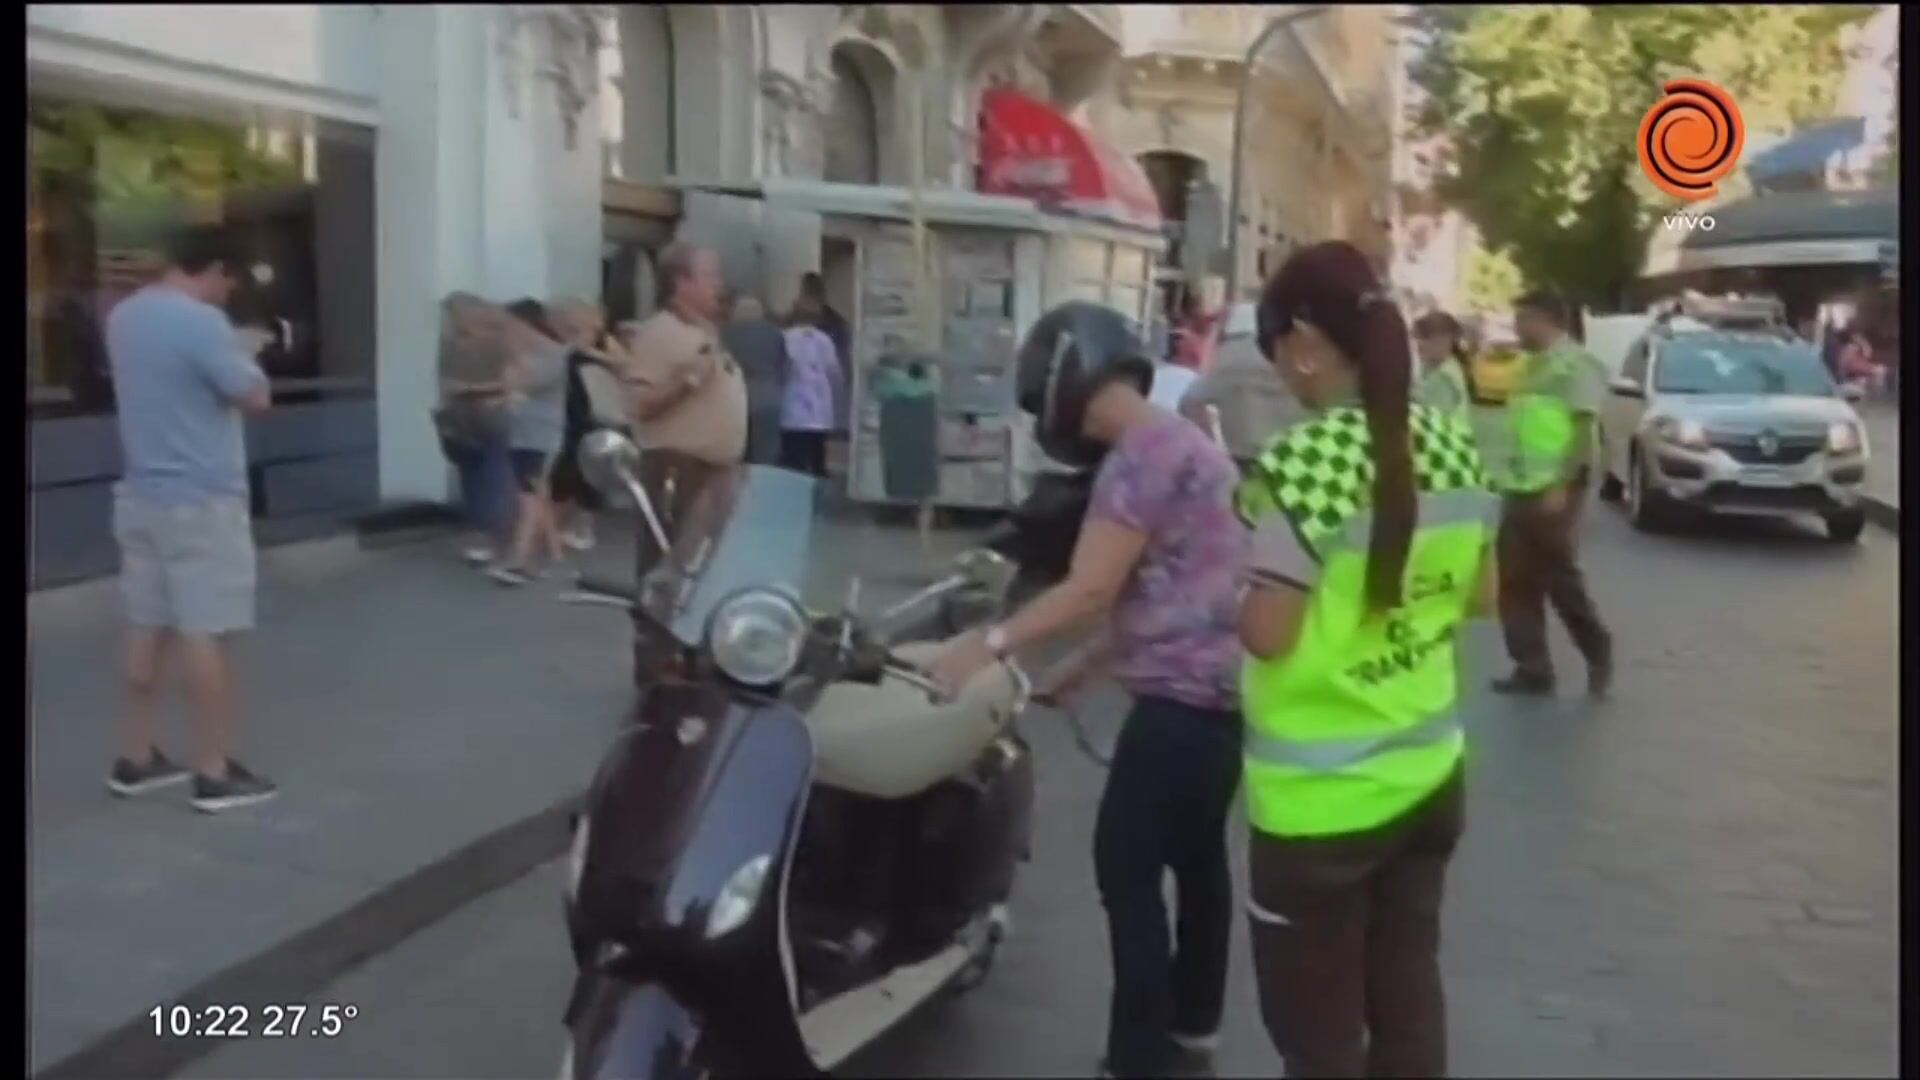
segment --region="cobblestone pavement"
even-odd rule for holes
[[[1622,673],[1613,702],[1504,703],[1477,693],[1470,705],[1473,751],[1469,833],[1450,877],[1445,950],[1454,1073],[1484,1076],[1893,1076],[1896,1066],[1896,544],[1875,531],[1857,548],[1830,547],[1809,529],[1717,525],[1672,537],[1639,536],[1607,510],[1591,514],[1585,559],[1601,605],[1618,637]],[[550,866],[482,899],[341,980],[313,1000],[359,1004],[352,1032],[320,1045],[236,1044],[194,1065],[193,1077],[551,1076],[560,1052],[558,1017],[571,974],[558,917],[559,870]],[[1027,721],[1041,766],[1036,855],[1017,887],[1014,934],[990,980],[967,998],[937,1004],[849,1065],[853,1076],[1091,1075],[1103,1024],[1107,973],[1104,924],[1092,882],[1089,836],[1101,776],[1048,714]],[[1241,919],[1220,1074],[1274,1076],[1278,1065],[1257,1019]],[[1469,664],[1475,687],[1498,670],[1496,634],[1477,630]]]

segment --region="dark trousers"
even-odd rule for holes
[[[1550,602],[1590,667],[1605,667],[1612,662],[1612,641],[1591,597],[1578,564],[1578,529],[1587,487],[1584,476],[1568,489],[1565,508],[1552,514],[1544,510],[1536,497],[1512,496],[1506,502],[1497,542],[1499,573],[1499,610],[1506,646],[1518,677],[1550,683],[1554,676],[1547,635],[1546,605]]]
[[[503,542],[511,530],[515,513],[515,488],[506,438],[502,435],[476,444],[442,437],[442,451],[457,471],[463,517],[471,528]]]
[[[1242,769],[1241,720],[1237,712],[1204,709],[1164,699],[1138,697],[1118,738],[1098,814],[1094,844],[1097,881],[1109,922],[1114,978],[1107,1043],[1107,1067],[1117,1076],[1164,1076],[1174,1059],[1170,1033],[1205,1037],[1216,1033],[1223,1013],[1233,900],[1224,826]],[[1176,882],[1176,912],[1170,939],[1162,882],[1170,869]]]
[[[787,430],[782,433],[781,467],[817,477],[826,477],[826,454],[828,433],[824,431],[809,431]]]
[[[1446,868],[1464,827],[1464,781],[1459,772],[1408,814],[1371,831],[1326,837],[1280,838],[1254,831],[1250,841],[1251,931],[1262,1017],[1289,1077],[1444,1077],[1447,1060],[1445,1006],[1439,963],[1440,914]]]

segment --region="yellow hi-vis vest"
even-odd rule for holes
[[[1286,837],[1334,835],[1366,830],[1399,817],[1447,780],[1464,754],[1464,738],[1457,714],[1456,636],[1469,611],[1483,558],[1494,537],[1499,504],[1489,485],[1469,426],[1459,418],[1416,404],[1409,419],[1419,507],[1401,606],[1383,615],[1369,612],[1365,587],[1373,472],[1365,416],[1356,408],[1341,408],[1283,434],[1263,453],[1235,498],[1241,516],[1250,526],[1268,514],[1283,514],[1321,566],[1293,651],[1276,660],[1246,659],[1241,681],[1246,726],[1245,781],[1251,824],[1267,834]]]

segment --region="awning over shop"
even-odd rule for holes
[[[1716,268],[1875,264],[1883,259],[1883,246],[1897,242],[1899,230],[1897,195],[1890,188],[1856,192],[1809,191],[1765,194],[1701,212],[1714,218],[1713,229],[1691,228],[1676,245],[1667,230],[1657,230],[1644,273],[1650,277],[1676,272]]]
[[[1139,165],[1048,104],[1007,88],[988,88],[982,99],[979,189],[982,193],[1023,196],[1046,208],[1156,230],[1162,223],[1157,197]]]

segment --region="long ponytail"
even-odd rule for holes
[[[1374,469],[1371,497],[1373,514],[1367,561],[1366,596],[1370,610],[1384,612],[1402,604],[1405,572],[1417,519],[1417,498],[1409,428],[1409,397],[1413,366],[1407,325],[1397,305],[1386,295],[1365,256],[1348,242],[1331,240],[1296,251],[1267,283],[1257,313],[1258,340],[1262,353],[1270,356],[1275,339],[1288,332],[1298,317],[1323,331],[1356,371],[1362,407],[1368,424]]]
[[[1386,297],[1373,294],[1362,298],[1358,324],[1360,340],[1352,357],[1356,364],[1361,402],[1368,424],[1374,467],[1371,526],[1366,583],[1369,606],[1376,611],[1389,610],[1402,604],[1405,571],[1417,518],[1417,500],[1409,428],[1409,398],[1412,363],[1406,326],[1398,307]]]

